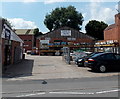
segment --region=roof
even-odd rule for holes
[[[34,29],[15,29],[16,34],[21,35],[33,35],[34,33]]]
[[[116,25],[114,24],[110,25],[105,29],[105,31],[108,30],[115,28]]]
[[[1,37],[4,38],[5,38],[5,35],[6,31],[5,33],[6,29],[10,31],[8,32],[11,33],[10,40],[11,40],[23,43],[23,41],[11,28],[5,23],[4,22],[3,27]]]
[[[86,38],[86,37],[94,40],[95,38],[92,37],[88,35],[77,30],[70,27],[64,26],[65,27],[61,27],[54,30],[43,35],[38,37],[37,39],[39,39],[43,37],[51,37],[52,34],[53,38],[56,38],[54,37],[59,38],[61,37],[60,32],[60,30],[71,30],[75,33],[70,35],[72,36],[71,37],[79,38],[80,37]],[[56,32],[57,32],[57,33],[56,34]],[[76,34],[76,35],[75,36],[75,34]],[[67,36],[66,35],[66,37],[67,37]]]

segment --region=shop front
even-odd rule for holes
[[[105,40],[103,41],[99,41],[95,43],[94,48],[95,48],[95,52],[107,52],[120,53],[120,49],[119,42],[116,40]]]
[[[1,43],[2,49],[1,47],[2,51],[2,56],[1,54],[2,58],[2,67],[3,73],[8,67],[8,66],[14,63],[16,63],[16,62],[21,60],[22,59],[23,51],[22,52],[23,46],[23,42],[17,35],[9,26],[4,23],[3,26],[1,38],[2,38]]]

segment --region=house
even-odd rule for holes
[[[32,51],[32,49],[34,46],[34,29],[15,29],[15,31],[20,38],[24,41],[23,47],[25,51],[25,52],[30,51]]]

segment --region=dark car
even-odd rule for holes
[[[91,57],[89,57],[88,62],[88,67],[92,69],[93,71],[104,72],[111,70],[119,70],[120,64],[120,54],[112,53],[100,53],[96,54]]]
[[[94,52],[96,53],[92,53],[86,56],[76,59],[75,63],[76,61],[76,65],[78,65],[78,67],[83,66],[87,66],[88,61],[89,57],[90,57],[96,54],[101,53],[99,52]]]

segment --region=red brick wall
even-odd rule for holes
[[[118,33],[116,32],[118,32],[116,27],[105,31],[104,32],[104,40],[117,40],[118,38]]]
[[[14,62],[14,53],[15,47],[20,46],[20,43],[15,41],[12,41],[11,50],[11,64],[15,63]],[[6,40],[2,39],[2,63],[4,66],[5,58],[5,41]]]
[[[20,43],[18,42],[13,41],[12,44],[12,57],[11,64],[15,63],[14,62],[14,58],[15,54],[14,56],[15,48],[15,47],[20,46]]]
[[[28,50],[32,50],[33,45],[34,41],[34,35],[17,35],[24,41],[23,48],[25,48],[26,52]],[[27,40],[27,41],[26,42],[26,40]]]
[[[116,25],[120,25],[120,14],[116,14],[115,17],[115,23]]]

